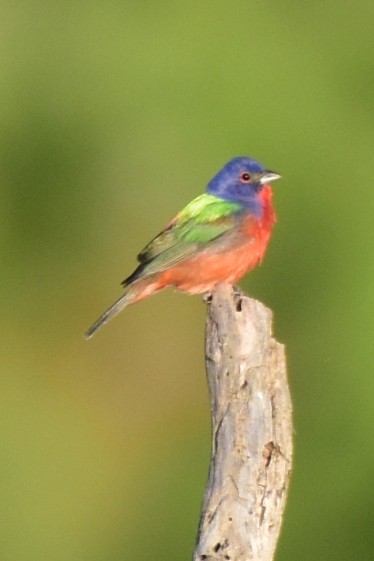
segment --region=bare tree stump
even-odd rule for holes
[[[290,475],[292,456],[292,434],[291,403],[287,380],[284,347],[272,338],[272,314],[266,307],[257,301],[250,299],[228,285],[219,285],[209,304],[206,328],[206,364],[212,411],[212,456],[194,557],[194,561],[272,561],[280,529]]]

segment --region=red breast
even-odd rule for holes
[[[256,220],[250,215],[244,220],[241,227],[243,235],[241,243],[229,250],[222,252],[209,253],[209,249],[161,273],[157,280],[158,290],[168,286],[173,286],[190,294],[197,294],[206,292],[213,289],[218,282],[236,283],[239,279],[261,262],[266,250],[276,217],[272,204],[272,192],[271,187],[267,185],[262,190],[259,196],[262,200],[264,211],[260,220]]]

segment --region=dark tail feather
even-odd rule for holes
[[[131,275],[122,281],[121,284],[124,287],[126,287],[133,283],[141,277],[142,277],[143,270],[145,269],[145,264],[140,264]]]
[[[127,306],[133,302],[134,298],[134,294],[127,293],[122,296],[108,309],[104,313],[86,332],[84,336],[88,339],[92,337],[96,331],[111,320],[115,316]]]

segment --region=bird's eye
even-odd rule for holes
[[[245,172],[243,172],[240,177],[240,178],[243,183],[249,183],[251,179],[251,177],[249,173]]]

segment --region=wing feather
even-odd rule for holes
[[[209,195],[203,195],[195,200],[177,215],[175,219],[146,246],[138,256],[140,264],[133,274],[121,283],[126,286],[138,279],[161,272],[191,257],[213,242],[234,229],[240,222],[242,207],[234,203],[230,203]]]

